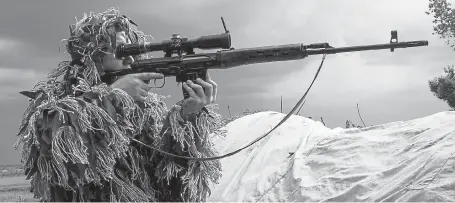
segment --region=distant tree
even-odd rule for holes
[[[432,15],[433,19],[433,35],[439,35],[440,39],[445,39],[447,44],[455,50],[455,9],[453,9],[451,4],[445,0],[429,0],[429,11],[425,13],[428,15]],[[445,75],[440,76],[435,78],[429,82],[430,91],[438,98],[444,101],[453,109],[455,109],[455,70],[453,64],[444,68]]]
[[[439,35],[441,39],[445,39],[447,44],[454,48],[455,48],[455,9],[451,8],[452,5],[446,0],[429,0],[429,11],[425,13],[428,15],[432,15],[433,19],[433,34]]]

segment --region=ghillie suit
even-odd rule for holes
[[[220,115],[215,113],[211,107],[184,120],[180,115],[181,106],[175,105],[169,110],[163,101],[164,97],[150,93],[144,103],[137,103],[123,90],[109,88],[111,81],[100,81],[103,74],[103,56],[109,46],[115,46],[115,31],[123,30],[133,43],[146,41],[146,37],[142,32],[138,31],[135,24],[125,16],[121,16],[117,9],[110,9],[103,13],[86,15],[74,25],[70,26],[71,36],[67,41],[67,52],[71,55],[72,61],[64,61],[48,75],[48,79],[39,83],[30,91],[21,92],[30,98],[29,106],[25,112],[18,134],[19,138],[16,147],[22,144],[22,160],[27,178],[31,178],[31,184],[34,195],[44,201],[204,201],[210,193],[210,184],[217,182],[221,175],[221,167],[218,161],[203,162],[182,160],[163,155],[132,142],[132,138],[170,153],[196,157],[205,157],[217,155],[208,136],[222,125]]]

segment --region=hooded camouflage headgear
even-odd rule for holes
[[[69,26],[70,30],[70,37],[64,41],[67,41],[66,50],[70,55],[72,59],[73,63],[65,62],[61,63],[58,69],[49,75],[51,77],[57,77],[64,74],[68,69],[73,68],[73,64],[78,64],[82,67],[77,68],[76,72],[80,73],[83,77],[90,85],[94,85],[100,83],[100,77],[103,73],[102,60],[105,54],[115,54],[111,52],[108,52],[109,48],[115,49],[116,39],[116,32],[124,31],[126,35],[132,43],[145,43],[150,36],[146,36],[143,32],[138,30],[136,25],[132,20],[125,16],[120,14],[119,9],[111,8],[104,12],[96,14],[92,12],[89,14],[84,14],[83,18],[74,24]],[[136,56],[136,60],[146,57],[146,55]]]

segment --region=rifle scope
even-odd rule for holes
[[[225,33],[214,35],[203,36],[195,39],[181,38],[179,34],[173,34],[171,39],[156,43],[136,44],[131,44],[121,45],[117,47],[115,57],[119,58],[132,55],[136,55],[148,52],[159,51],[163,51],[166,53],[165,57],[170,57],[174,53],[180,54],[185,53],[190,54],[194,54],[193,49],[197,48],[200,49],[229,49],[231,46],[231,40],[230,33]]]

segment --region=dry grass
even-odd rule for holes
[[[0,188],[0,202],[35,202],[38,200],[33,198],[33,194],[30,191],[30,187],[28,186],[2,186],[2,188]]]
[[[24,175],[24,171],[21,165],[2,165],[4,166],[0,166],[0,178],[3,177],[7,177],[22,176]]]
[[[267,109],[263,109],[251,110],[247,109],[247,110],[239,114],[236,114],[226,118],[224,118],[224,123],[227,124],[235,120],[244,116],[250,115],[256,113],[267,111],[268,111]]]
[[[20,165],[4,165],[0,167],[0,202],[35,202],[39,200],[33,198],[33,194],[30,191],[30,184],[25,181],[24,171]]]

